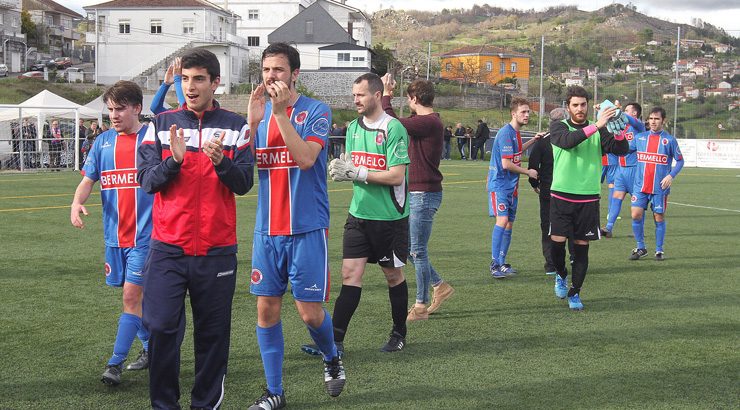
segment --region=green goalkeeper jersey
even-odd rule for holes
[[[387,170],[394,166],[409,164],[408,147],[408,134],[403,125],[396,119],[384,112],[379,119],[369,124],[363,116],[349,123],[346,134],[346,151],[355,166],[366,166],[369,172],[374,172]],[[409,215],[408,194],[408,169],[403,183],[397,186],[391,186],[360,182],[354,182],[353,189],[353,195],[348,213],[358,218],[370,220],[382,220],[391,221],[401,219]]]

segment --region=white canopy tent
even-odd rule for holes
[[[101,114],[106,115],[108,114],[108,109],[106,103],[102,99],[102,95],[84,105],[84,107],[91,109]],[[142,108],[141,115],[146,116],[152,116],[156,115],[150,109],[154,95],[150,94],[143,94],[143,104]]]
[[[75,155],[75,170],[78,170],[80,140],[79,129],[76,125],[81,118],[96,119],[100,122],[102,119],[101,113],[68,100],[47,90],[43,90],[38,94],[19,104],[0,104],[0,121],[8,121],[17,120],[20,124],[23,118],[35,116],[37,120],[36,129],[39,131],[37,135],[37,148],[40,152],[42,148],[43,128],[46,117],[74,119],[75,127],[74,147]]]

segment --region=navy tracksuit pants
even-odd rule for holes
[[[223,398],[223,387],[226,374],[230,341],[232,300],[235,291],[237,260],[235,255],[192,256],[176,255],[151,248],[144,270],[143,322],[151,333],[149,344],[149,372],[150,398],[153,409],[179,409],[180,391],[179,387],[180,349],[186,328],[185,309],[185,295],[188,290],[193,314],[195,366],[195,379],[191,394],[191,408],[216,409],[221,405]]]

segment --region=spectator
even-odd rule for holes
[[[462,123],[457,123],[456,128],[454,134],[457,138],[459,152],[462,160],[466,159],[465,151],[465,147],[467,143],[467,139],[465,137],[466,132],[466,128],[462,126]]]
[[[29,121],[29,118],[24,118],[22,128],[22,135],[24,154],[25,168],[37,168],[39,165],[39,160],[36,153],[37,149],[37,130],[36,125]]]
[[[49,149],[49,168],[53,168],[53,171],[60,171],[58,167],[61,167],[61,154],[64,136],[59,125],[58,120],[53,120],[47,134],[46,138],[48,139]]]
[[[444,134],[444,142],[442,160],[450,160],[451,144],[451,139],[453,134],[452,125],[445,127]]]
[[[477,153],[480,149],[480,158],[483,162],[485,159],[485,144],[490,135],[490,131],[488,127],[486,122],[479,118],[477,128],[474,135],[474,140],[472,144],[471,156],[472,160],[477,160]]]
[[[84,119],[79,119],[78,127],[79,131],[79,141],[78,145],[79,155],[78,159],[79,169],[81,170],[83,166],[85,154],[82,150],[84,143],[86,139],[87,129],[84,125]]]

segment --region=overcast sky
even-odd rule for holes
[[[725,29],[728,33],[736,37],[740,36],[740,1],[736,0],[633,0],[632,4],[636,5],[637,11],[655,17],[673,22],[689,24],[692,17],[698,17],[707,22]],[[498,0],[386,0],[347,0],[347,4],[369,12],[374,12],[383,8],[388,8],[392,5],[394,9],[441,10],[446,7],[469,8],[476,4],[487,4],[504,8],[510,8],[514,2]],[[578,3],[574,1],[530,0],[525,3],[516,3],[519,8],[529,9],[533,8],[539,10],[556,4],[571,5],[579,5],[579,9],[591,11],[615,2],[611,0],[589,0]],[[61,4],[80,11],[82,6],[102,3],[108,0],[56,0]],[[622,5],[629,2],[622,0]]]

